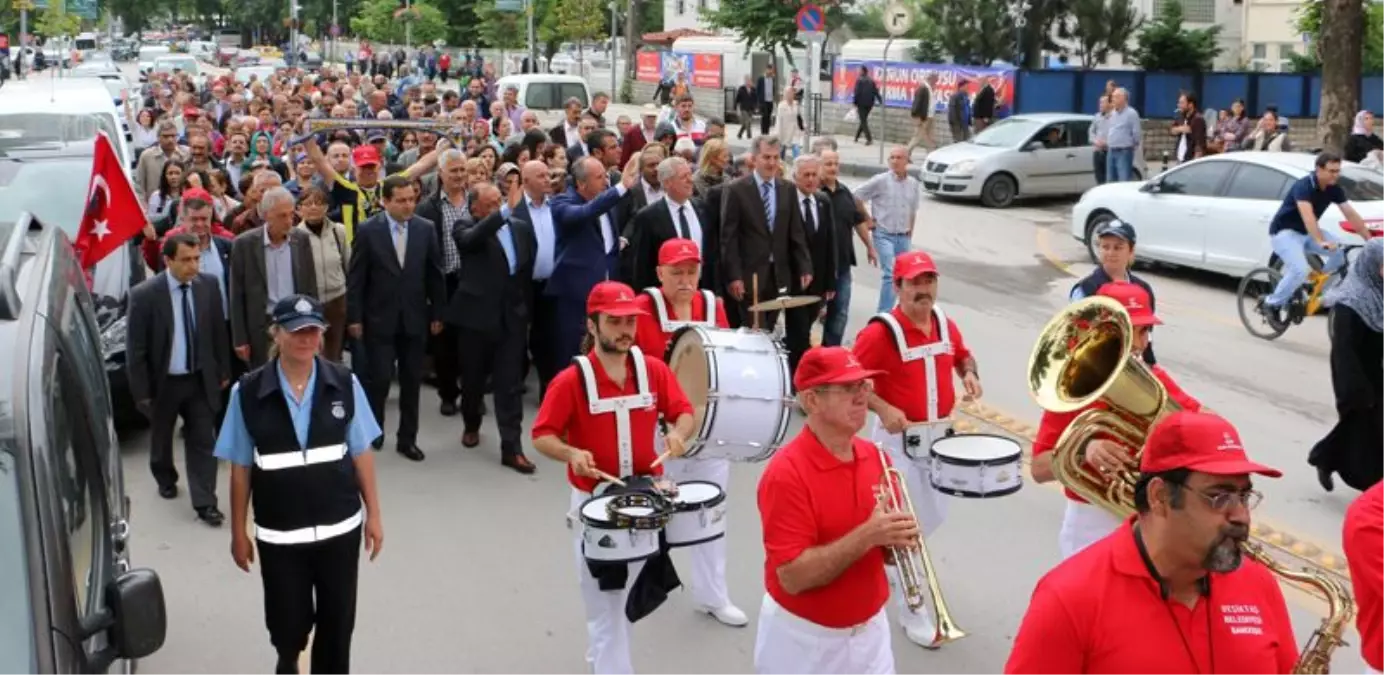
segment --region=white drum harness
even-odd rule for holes
[[[593,416],[613,412],[616,422],[618,459],[619,469],[617,477],[623,478],[633,475],[633,459],[630,411],[652,408],[656,405],[655,396],[650,392],[646,364],[641,350],[637,347],[631,347],[630,351],[637,391],[633,395],[601,398],[596,382],[594,369],[587,355],[579,355],[573,359],[582,374],[589,412]]]
[[[926,398],[927,422],[939,422],[938,397],[938,371],[936,361],[938,355],[952,352],[952,344],[948,321],[941,307],[934,305],[933,313],[937,321],[940,339],[934,343],[909,348],[902,326],[890,312],[876,314],[871,320],[884,324],[891,331],[903,363],[910,363],[919,360],[923,361],[926,377]]]
[[[668,334],[687,326],[715,326],[716,308],[716,297],[711,291],[705,290],[700,291],[705,305],[704,314],[706,318],[702,321],[678,321],[671,318],[664,295],[658,287],[651,287],[643,290],[651,297],[656,313],[656,317],[663,332]]]

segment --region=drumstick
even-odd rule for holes
[[[620,487],[627,487],[627,484],[621,479],[604,472],[598,469],[593,470],[597,475],[599,477]]]
[[[651,467],[652,468],[660,466],[663,462],[673,456],[671,450],[667,450],[661,454],[652,462]]]
[[[757,272],[752,275],[752,305],[758,305],[758,281]],[[760,311],[754,311],[753,324],[754,331],[760,331]]]

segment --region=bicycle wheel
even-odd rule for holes
[[[1243,325],[1250,334],[1261,339],[1272,340],[1282,335],[1288,328],[1288,322],[1281,322],[1269,318],[1261,309],[1263,300],[1269,296],[1277,285],[1281,275],[1272,269],[1265,267],[1253,270],[1241,280],[1237,293],[1238,313]]]

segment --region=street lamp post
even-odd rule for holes
[[[615,47],[617,40],[617,25],[618,21],[617,2],[612,0],[609,4],[611,14],[610,59],[611,81],[611,86],[609,93],[613,100],[617,100],[619,89],[617,78],[618,72],[615,54],[617,53]]]
[[[1008,13],[1015,27],[1016,35],[1016,42],[1014,66],[1021,69],[1025,64],[1023,38],[1023,31],[1027,21],[1027,15],[1031,7],[1029,0],[1017,0],[1009,6]]]

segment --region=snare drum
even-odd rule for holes
[[[970,498],[995,498],[1011,494],[1022,488],[1021,447],[1016,441],[1005,437],[987,434],[966,434],[940,438],[932,443],[930,451],[932,461],[930,475],[931,484],[938,491],[952,496]]]
[[[690,326],[679,330],[670,341],[667,362],[694,407],[696,436],[691,440],[685,457],[691,459],[724,459],[747,462],[766,461],[784,441],[791,415],[791,387],[786,353],[770,335],[760,332],[711,328],[706,326]]]
[[[602,562],[633,562],[649,558],[658,552],[661,527],[654,529],[617,526],[616,517],[635,519],[645,525],[658,523],[656,510],[652,507],[629,504],[615,504],[618,495],[593,497],[582,503],[579,514],[583,530],[583,555],[588,560]]]
[[[666,529],[666,538],[670,547],[690,546],[715,540],[724,536],[726,528],[726,493],[714,483],[703,481],[689,481],[678,484],[678,492],[673,501],[674,512],[669,519]]]

